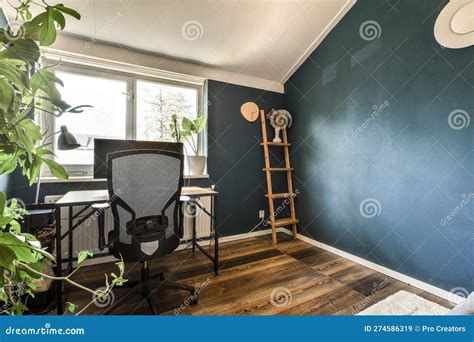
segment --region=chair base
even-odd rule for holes
[[[174,282],[165,281],[163,271],[157,274],[152,276],[149,275],[149,269],[146,261],[142,263],[141,277],[140,280],[127,281],[119,288],[126,288],[131,289],[121,297],[106,310],[102,314],[106,315],[109,314],[116,308],[122,304],[133,294],[137,292],[146,300],[153,315],[159,315],[160,313],[159,309],[152,298],[154,292],[159,289],[171,289],[189,291],[190,295],[188,299],[189,303],[193,305],[198,303],[198,298],[197,293],[194,287]]]

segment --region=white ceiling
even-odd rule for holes
[[[82,16],[81,21],[69,20],[65,31],[69,34],[138,50],[149,52],[215,69],[253,77],[283,84],[321,41],[353,4],[356,0],[229,0],[225,1],[195,0],[174,1],[170,0],[62,0],[64,4],[77,10]],[[186,22],[190,29],[194,27],[196,36],[185,34]]]

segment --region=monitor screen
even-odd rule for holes
[[[94,139],[94,171],[93,169],[94,178],[107,178],[107,155],[110,153],[129,150],[145,149],[160,150],[180,153],[181,155],[183,152],[183,144],[174,142],[164,142],[148,141],[128,140],[106,139]]]

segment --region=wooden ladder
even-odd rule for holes
[[[262,130],[262,135],[263,141],[261,144],[264,150],[265,168],[262,170],[266,172],[267,187],[268,189],[266,196],[268,198],[270,215],[270,221],[272,229],[272,240],[275,245],[277,242],[276,228],[280,227],[289,226],[291,225],[294,238],[297,238],[297,224],[299,221],[296,217],[294,199],[296,195],[293,191],[292,178],[292,173],[293,169],[290,164],[289,147],[292,144],[288,143],[286,128],[282,130],[283,136],[283,142],[279,143],[271,142],[268,141],[266,125],[266,119],[264,110],[260,110],[260,118]],[[273,193],[271,172],[286,172],[287,178],[288,192],[284,193]],[[284,151],[285,164],[285,168],[277,168],[271,167],[269,153],[269,146],[283,147]],[[277,219],[275,216],[274,199],[280,199],[282,198],[288,198],[290,206],[290,217]]]

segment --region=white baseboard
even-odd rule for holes
[[[222,242],[227,242],[232,241],[249,238],[258,236],[267,235],[272,233],[272,229],[263,229],[265,230],[261,230],[248,233],[239,234],[220,238],[219,241]]]
[[[300,234],[298,234],[298,239],[325,250],[350,260],[354,262],[369,268],[386,275],[437,296],[457,304],[465,300],[466,299],[462,297],[450,292],[414,278],[380,265],[341,250],[308,237]],[[279,231],[292,236],[292,233],[289,229],[283,228]]]

